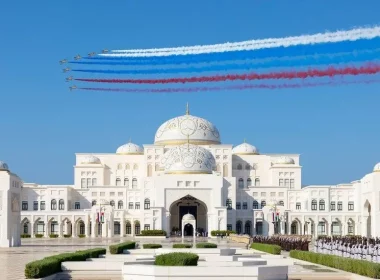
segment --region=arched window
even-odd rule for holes
[[[241,177],[238,181],[238,187],[240,188],[244,188],[244,181]]]
[[[258,201],[254,200],[253,203],[252,207],[253,205],[253,209],[258,209],[259,208],[259,204]]]
[[[225,164],[223,166],[223,177],[228,177],[228,166],[229,165]]]
[[[251,166],[248,164],[246,164],[245,169],[247,170],[251,170]]]
[[[97,202],[96,200],[92,200],[92,206],[94,206],[98,203]]]
[[[23,232],[24,234],[28,234],[28,226],[27,221],[25,224],[24,222],[23,228]]]
[[[252,186],[252,182],[251,178],[248,178],[247,181],[247,187],[248,187]]]
[[[279,201],[278,205],[280,206],[284,206],[284,201]]]
[[[140,222],[139,221],[135,221],[135,235],[139,235],[140,233]]]
[[[231,210],[232,208],[232,200],[228,198],[226,201],[227,210]]]
[[[118,209],[123,209],[123,202],[124,201],[120,200],[118,202]]]
[[[133,189],[137,188],[137,180],[138,179],[134,178],[132,180],[132,187]]]
[[[138,165],[136,164],[134,164],[133,167],[134,170],[138,170]]]
[[[146,198],[144,201],[144,208],[145,210],[149,210],[150,208],[150,199]]]
[[[216,169],[217,172],[221,172],[221,168],[220,164],[217,164]]]
[[[121,179],[120,178],[116,178],[116,186],[121,186]]]
[[[261,179],[257,178],[255,180],[255,186],[260,186],[260,180]]]
[[[317,201],[316,200],[312,200],[311,205],[311,209],[312,211],[316,211],[317,209]]]
[[[128,164],[126,164],[125,167],[126,170],[129,170],[130,169],[130,165]]]
[[[51,210],[57,210],[57,203],[55,199],[51,200]]]
[[[65,200],[61,199],[59,201],[59,210],[64,210],[64,201]]]
[[[155,171],[159,171],[160,169],[159,164],[156,164],[155,167]]]
[[[124,178],[124,186],[129,187],[129,179],[128,178]]]
[[[263,200],[261,202],[261,208],[265,207],[266,206],[266,202],[267,201]]]
[[[245,226],[245,228],[244,233],[250,235],[251,235],[251,223],[250,221],[246,221]]]
[[[127,221],[126,224],[126,234],[131,234],[131,227],[132,229],[130,221]]]
[[[113,200],[110,201],[110,206],[114,207],[115,205],[115,201]]]
[[[237,170],[242,170],[242,164],[238,164],[237,166]]]
[[[319,202],[319,210],[324,211],[325,209],[325,202],[322,198]]]
[[[152,173],[153,169],[152,171],[152,165],[150,164],[148,164],[147,169],[147,177],[152,177]]]
[[[241,234],[242,232],[242,222],[241,221],[237,221],[236,226],[236,230],[237,234]]]
[[[333,201],[331,201],[330,206],[330,211],[335,211],[336,209],[336,203]]]
[[[93,178],[92,181],[92,186],[97,186],[97,178]]]
[[[117,167],[117,169],[121,170],[123,167],[123,166],[120,162]]]

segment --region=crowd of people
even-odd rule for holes
[[[318,253],[326,254],[349,258],[369,261],[373,262],[380,263],[380,238],[368,238],[360,236],[346,236],[344,237],[320,237],[315,241],[314,246],[314,251]]]
[[[280,246],[282,250],[288,251],[292,250],[309,251],[309,244],[311,241],[311,236],[303,235],[275,235],[270,237],[266,236],[253,236],[251,239],[251,243],[258,243],[271,244]]]

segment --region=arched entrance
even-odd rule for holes
[[[367,220],[363,222],[366,223],[366,232],[365,232],[367,237],[371,237],[372,225],[371,207],[371,205],[367,199],[364,205],[364,219],[366,218]]]
[[[184,236],[192,236],[194,232],[192,231],[194,230],[192,225],[190,224],[186,224],[184,227]]]
[[[195,228],[187,225],[184,232],[185,236],[191,236],[194,234],[194,230],[201,234],[207,232],[207,212],[208,212],[206,204],[200,200],[190,195],[187,195],[172,203],[169,209],[170,213],[170,226],[171,234],[174,234],[174,232],[180,231],[182,227],[182,219],[184,215],[189,214],[193,215],[196,220],[195,224]]]

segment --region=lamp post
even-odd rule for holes
[[[279,218],[277,214],[277,207],[278,203],[277,200],[272,200],[271,203],[270,211],[272,212],[272,217],[273,221],[272,222],[274,226],[274,234],[277,234],[278,232],[278,222]]]
[[[97,216],[98,224],[102,224],[103,225],[105,223],[104,218],[104,212],[106,208],[104,207],[107,205],[109,205],[109,202],[103,199],[100,202],[99,208],[99,212],[97,213],[98,217]],[[102,230],[102,236],[103,234],[103,228]]]

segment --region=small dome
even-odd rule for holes
[[[91,155],[89,156],[87,156],[82,159],[81,163],[84,164],[100,164],[101,162],[99,158],[95,156]]]
[[[8,166],[5,162],[1,161],[0,162],[0,171],[6,170],[4,171],[9,171],[9,167]]]
[[[282,156],[280,157],[276,159],[275,158],[274,164],[295,164],[295,163],[294,159],[291,158],[287,156]]]
[[[161,161],[162,166],[164,166],[165,173],[174,174],[211,174],[215,167],[215,160],[212,154],[206,149],[202,147],[190,144],[183,144],[185,145],[178,146],[171,149],[165,153]]]
[[[187,221],[191,221],[196,220],[194,216],[192,214],[188,213],[189,214],[185,214],[182,219],[182,220]]]
[[[144,153],[143,148],[142,148],[138,145],[130,142],[121,146],[117,149],[116,153],[121,155],[132,154],[142,154]]]
[[[374,166],[373,172],[380,172],[380,162],[378,163]]]
[[[245,142],[237,146],[232,149],[232,153],[238,155],[254,155],[259,154],[259,153],[258,149],[254,146]]]

